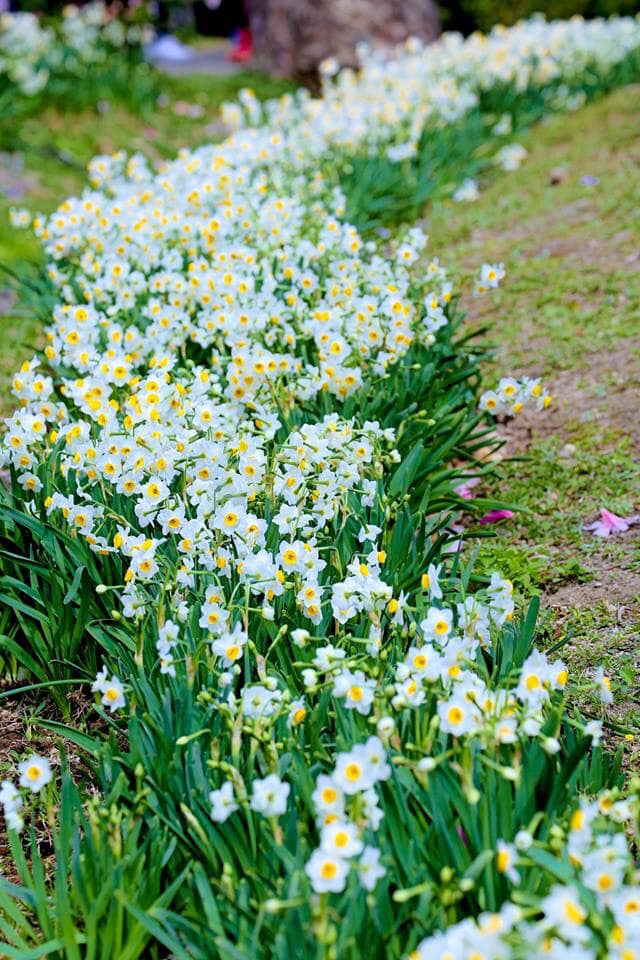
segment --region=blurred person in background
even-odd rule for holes
[[[212,36],[234,36],[234,45],[228,57],[233,61],[239,63],[248,61],[252,55],[252,42],[246,0],[198,0],[193,5],[196,32]],[[183,63],[192,58],[194,52],[179,40],[171,31],[172,0],[155,0],[155,25],[157,33],[156,38],[146,48],[146,56],[152,62]]]
[[[247,0],[239,0],[235,5],[237,8],[238,21],[235,45],[230,55],[230,59],[235,62],[245,62],[252,58],[253,48],[253,44],[247,5]],[[215,2],[215,0],[209,0],[209,2]]]
[[[234,45],[228,57],[235,62],[245,62],[252,57],[253,47],[246,0],[196,0],[193,6],[196,30],[206,35],[230,37],[234,38]]]

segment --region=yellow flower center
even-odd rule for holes
[[[457,725],[461,723],[464,718],[464,714],[461,708],[457,706],[454,706],[449,708],[447,715],[448,722],[453,725]]]

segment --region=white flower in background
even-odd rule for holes
[[[511,133],[513,125],[511,114],[505,113],[495,125],[492,132],[497,136],[505,136]]]
[[[6,780],[0,784],[0,803],[6,806],[11,805],[21,805],[22,802],[20,793],[17,787],[10,781]]]
[[[353,672],[346,670],[336,677],[333,688],[334,696],[344,698],[347,709],[353,709],[363,715],[369,715],[374,697],[376,685],[375,681],[367,679],[362,671]]]
[[[298,698],[290,703],[288,717],[288,724],[290,728],[298,726],[302,723],[307,715],[307,709],[304,698]]]
[[[237,623],[232,632],[226,633],[214,640],[211,648],[213,653],[217,656],[221,657],[225,667],[233,666],[242,657],[245,644],[248,642],[248,634],[243,629],[240,623]]]
[[[476,294],[484,293],[499,286],[506,273],[503,263],[498,263],[490,264],[486,263],[482,265],[479,278],[476,282],[475,289]]]
[[[378,881],[386,874],[386,870],[380,862],[380,853],[379,849],[370,846],[366,846],[357,864],[360,882],[363,888],[368,891],[372,891],[375,887]]]
[[[323,818],[327,816],[334,820],[338,817],[343,817],[344,811],[344,795],[342,790],[338,787],[333,778],[323,774],[317,778],[314,792],[312,798],[316,810]]]
[[[24,821],[21,812],[23,805],[23,800],[17,787],[10,781],[3,781],[0,785],[0,803],[3,807],[3,811],[7,828],[19,832],[23,829]]]
[[[376,736],[371,736],[361,747],[361,752],[368,764],[371,771],[374,782],[379,782],[388,780],[391,776],[391,768],[387,760],[387,755],[382,741]]]
[[[478,724],[474,712],[472,703],[463,695],[457,694],[449,700],[438,704],[438,714],[440,718],[440,726],[443,732],[459,737],[475,729]]]
[[[445,645],[453,628],[453,611],[446,608],[438,608],[432,607],[428,610],[426,618],[421,621],[420,626],[424,640],[428,642],[434,641],[441,645]]]
[[[455,202],[472,202],[477,200],[480,196],[480,192],[478,183],[475,179],[467,178],[463,182],[454,192],[452,197]]]
[[[516,143],[504,146],[495,156],[495,163],[505,171],[509,172],[518,169],[528,156],[528,152],[521,144]]]
[[[497,843],[496,852],[496,867],[499,873],[503,874],[514,884],[520,883],[520,876],[515,866],[518,854],[516,848],[513,844],[509,844],[500,839]]]
[[[374,783],[374,776],[368,761],[361,748],[357,745],[351,752],[337,754],[334,778],[337,785],[346,795],[352,795],[367,789]]]
[[[303,628],[297,628],[291,632],[291,638],[294,645],[299,648],[303,648],[307,643],[310,637],[309,631]]]
[[[336,857],[349,858],[356,856],[363,851],[363,844],[354,825],[346,822],[336,822],[326,826],[322,829],[320,846],[323,851]]]
[[[611,705],[613,702],[613,694],[611,690],[611,682],[610,678],[605,672],[602,666],[597,669],[595,676],[595,681],[597,685],[601,702],[605,705]]]

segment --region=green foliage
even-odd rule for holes
[[[60,681],[83,675],[93,677],[98,666],[94,646],[88,641],[99,622],[110,616],[95,591],[95,586],[109,576],[105,566],[99,569],[95,557],[85,543],[50,525],[44,517],[29,516],[15,507],[14,493],[0,492],[0,597],[2,604],[0,619],[0,665],[5,676],[12,679],[26,675],[34,682]],[[52,686],[51,695],[63,712],[68,712],[68,698],[63,687]]]
[[[512,2],[489,0],[444,0],[440,5],[443,28],[449,30],[459,30],[467,34],[475,30],[486,32],[496,25],[501,24],[508,26],[515,24],[518,20],[526,18],[538,13],[544,14],[548,20],[567,18],[576,15],[590,17],[620,15],[634,15],[637,11],[637,4],[632,0],[543,0],[516,0]]]
[[[309,718],[319,736],[281,758],[281,772],[296,782],[297,810],[292,804],[276,829],[246,807],[223,826],[211,822],[206,802],[210,768],[233,769],[239,782],[250,783],[262,750],[237,752],[235,726],[200,697],[195,699],[181,676],[163,690],[119,650],[121,668],[129,668],[135,698],[142,708],[130,714],[126,739],[112,737],[102,750],[100,779],[103,795],[84,806],[67,773],[63,777],[58,830],[54,839],[56,875],[49,890],[34,845],[29,868],[16,837],[11,842],[21,883],[0,882],[0,904],[7,918],[1,926],[15,957],[47,954],[56,957],[156,957],[165,946],[177,957],[269,958],[314,956],[319,943],[334,943],[338,957],[361,958],[360,931],[368,930],[368,956],[400,960],[415,943],[416,935],[451,921],[453,915],[497,909],[509,887],[491,866],[496,842],[534,824],[541,845],[573,807],[576,790],[592,793],[621,784],[620,760],[595,749],[564,720],[562,698],[548,721],[548,733],[560,733],[564,749],[552,757],[533,739],[521,758],[518,779],[507,779],[499,772],[512,761],[504,747],[491,752],[465,747],[462,780],[446,763],[417,779],[399,763],[384,790],[385,816],[378,835],[385,862],[394,864],[394,883],[384,881],[368,896],[353,882],[344,894],[340,923],[309,906],[303,867],[313,843],[313,835],[302,829],[301,807],[311,814],[311,795],[318,759],[334,739],[337,747],[353,741],[355,718],[341,707]],[[521,666],[534,641],[537,605],[519,622],[505,628],[493,655],[486,657],[487,674],[498,680]],[[569,876],[569,863],[544,853],[542,845],[523,873],[521,888],[529,896],[543,894],[556,875]],[[434,733],[433,753],[447,740]]]
[[[84,803],[66,771],[63,775],[58,826],[54,840],[55,874],[50,883],[43,867],[35,837],[31,835],[27,858],[17,837],[11,836],[11,848],[20,884],[0,878],[0,932],[4,938],[3,955],[11,960],[49,956],[67,960],[120,960],[155,959],[164,955],[162,939],[153,943],[158,927],[153,918],[171,905],[187,871],[168,883],[165,870],[167,855],[171,850],[164,827],[158,822],[140,820],[135,806],[127,808],[119,804],[118,788],[101,805]]]
[[[379,230],[417,219],[428,202],[448,198],[465,179],[475,177],[491,166],[493,156],[501,145],[556,110],[563,110],[567,94],[578,92],[589,102],[619,86],[640,80],[640,51],[635,50],[621,63],[603,72],[594,65],[567,85],[563,78],[543,88],[533,86],[521,91],[509,84],[495,84],[480,93],[479,107],[470,110],[460,119],[443,127],[440,123],[425,125],[414,155],[402,161],[395,161],[380,153],[364,152],[347,158],[333,157],[333,163],[339,172],[340,184],[347,197],[346,215],[362,231]],[[510,136],[498,137],[491,131],[499,119],[507,115],[511,118]],[[565,87],[561,97],[557,99],[560,87]]]
[[[57,106],[70,113],[100,106],[126,103],[128,109],[143,117],[152,115],[154,104],[162,89],[157,72],[142,60],[140,56],[120,54],[110,57],[106,64],[95,66],[81,77],[57,76],[53,75],[42,93],[31,97],[20,96],[12,85],[0,85],[0,149],[11,150],[23,147],[20,136],[21,126],[27,118],[38,116],[46,107]]]

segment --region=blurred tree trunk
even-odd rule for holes
[[[388,47],[401,42],[411,35],[433,41],[441,31],[436,0],[323,0],[249,0],[249,13],[253,36],[256,66],[274,74],[308,80],[316,76],[319,63],[329,57],[335,57],[341,66],[356,65],[355,47],[364,40],[374,47]]]

